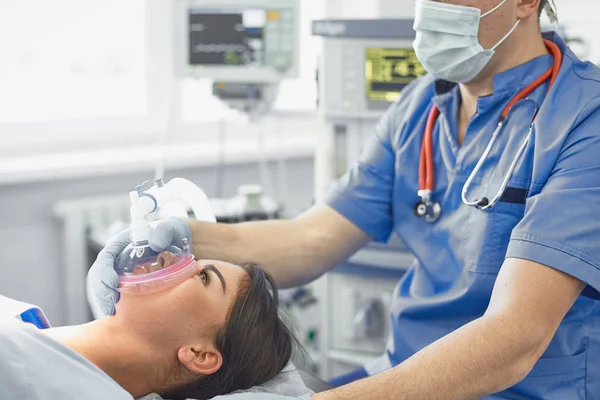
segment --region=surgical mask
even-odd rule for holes
[[[417,57],[426,70],[437,77],[451,82],[464,83],[471,81],[478,76],[489,63],[498,47],[512,34],[519,24],[519,19],[511,30],[495,45],[490,49],[484,49],[481,45],[478,38],[480,20],[500,8],[507,0],[503,1],[491,10],[483,14],[478,8],[455,5],[425,0],[416,0],[416,15],[414,25],[416,36],[414,47]]]

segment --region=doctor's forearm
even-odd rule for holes
[[[323,258],[318,258],[318,251],[306,251],[311,245],[303,245],[303,239],[298,235],[294,235],[293,221],[262,221],[237,224],[213,224],[201,222],[192,226],[192,233],[194,253],[197,258],[216,259],[237,264],[252,262],[258,263],[274,277],[280,287],[284,287],[302,284],[311,278],[315,278],[327,270]]]
[[[455,400],[478,399],[484,396],[501,391],[521,381],[529,372],[543,351],[530,333],[524,331],[528,328],[498,316],[481,318],[459,329],[427,347],[400,365],[386,372],[331,391],[313,396],[313,400],[322,400],[337,399],[342,400],[374,398],[381,400],[400,400],[404,399],[419,400]]]
[[[282,288],[304,284],[316,278],[351,255],[370,240],[368,236],[328,206],[319,205],[312,208],[296,219],[253,222],[238,224],[217,224],[195,221],[190,222],[193,242],[193,252],[197,258],[214,259],[240,264],[248,262],[259,263],[271,274]]]

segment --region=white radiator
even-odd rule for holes
[[[111,225],[119,221],[129,221],[129,211],[130,203],[128,195],[114,195],[110,196],[77,199],[62,201],[56,204],[53,210],[54,215],[61,223],[62,242],[63,246],[62,255],[63,264],[61,270],[63,286],[63,303],[65,314],[64,323],[70,325],[88,322],[90,318],[86,295],[86,277],[89,266],[88,255],[91,232],[106,232]]]

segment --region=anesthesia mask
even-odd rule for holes
[[[160,179],[153,182],[145,182],[130,193],[131,207],[130,211],[131,219],[130,234],[132,243],[116,258],[115,269],[119,277],[118,291],[122,293],[137,294],[151,294],[174,287],[191,277],[197,272],[197,266],[190,249],[189,238],[182,238],[180,248],[172,245],[160,253],[151,249],[148,241],[151,230],[150,221],[154,221],[174,217],[184,218],[188,216],[188,208],[193,212],[195,219],[211,222],[216,222],[209,200],[202,190],[188,180],[176,178],[165,184]]]
[[[147,241],[131,243],[120,255],[117,259],[115,269],[119,277],[119,284],[118,291],[122,293],[135,294],[150,294],[165,290],[176,286],[195,275],[197,268],[195,260],[191,252],[186,238],[182,249],[175,246],[170,246],[164,251],[159,253],[152,250]]]

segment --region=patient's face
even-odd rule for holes
[[[203,342],[207,345],[214,343],[217,331],[224,326],[230,309],[237,295],[239,285],[247,275],[239,266],[219,261],[199,260],[197,264],[197,273],[174,288],[148,295],[130,295],[122,294],[117,306],[116,316],[122,318],[124,322],[131,325],[158,346],[174,349],[196,342]]]

